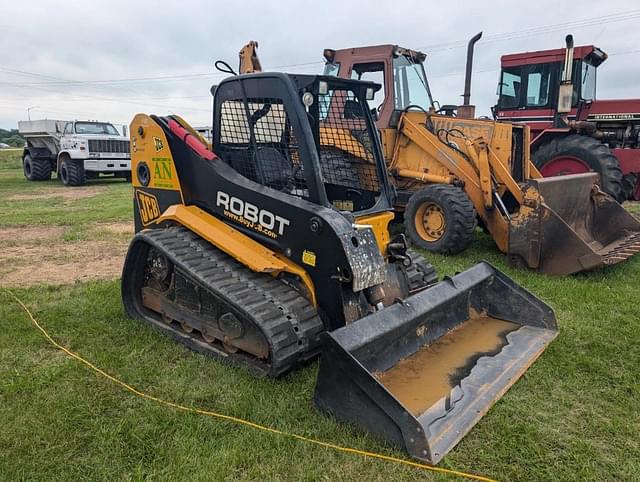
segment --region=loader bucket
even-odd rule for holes
[[[509,260],[515,264],[523,264],[530,268],[552,275],[566,275],[618,263],[624,261],[640,250],[640,222],[612,198],[597,188],[597,174],[586,173],[529,180],[523,189],[525,200],[518,213],[511,218],[509,234]]]
[[[536,359],[557,335],[555,316],[551,308],[486,262],[472,268],[384,309],[334,331],[323,334],[323,350],[314,398],[317,407],[341,420],[355,423],[405,450],[413,457],[434,464],[447,454]]]

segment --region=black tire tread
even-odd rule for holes
[[[405,228],[410,239],[415,245],[425,250],[447,254],[456,254],[465,250],[473,240],[477,223],[477,215],[471,199],[462,189],[452,185],[444,184],[433,184],[415,192],[410,198],[405,211]],[[446,232],[438,242],[427,242],[420,237],[413,223],[415,213],[420,205],[426,200],[430,200],[438,204],[444,210],[448,211]]]
[[[623,176],[618,159],[614,156],[606,145],[594,138],[578,134],[574,134],[564,137],[557,137],[542,145],[533,153],[532,159],[534,164],[538,169],[542,169],[546,163],[563,153],[570,153],[582,159],[600,174],[600,188],[619,202],[623,202],[626,198],[623,186]],[[598,167],[594,166],[595,162]]]
[[[81,186],[85,184],[86,180],[86,175],[83,164],[83,161],[74,160],[74,159],[65,158],[60,163],[64,162],[66,166],[68,175],[68,179],[66,183],[62,182],[68,186]]]
[[[38,158],[33,158],[28,154],[23,158],[23,163],[29,162],[31,166],[31,174],[32,175],[28,176],[25,169],[24,173],[26,178],[31,181],[45,181],[51,179],[52,169],[51,163],[48,159]]]

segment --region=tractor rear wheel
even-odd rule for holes
[[[476,223],[476,213],[473,205],[467,194],[460,188],[450,185],[441,184],[428,186],[416,192],[410,197],[404,213],[405,229],[411,241],[418,247],[429,251],[450,254],[458,253],[466,249],[473,239]]]
[[[625,200],[640,200],[640,199],[636,199],[636,195],[635,195],[639,177],[637,173],[628,173],[623,176],[623,187],[625,195]]]
[[[43,181],[51,179],[52,168],[49,159],[32,158],[30,154],[26,154],[23,159],[23,170],[26,179],[30,181]]]
[[[608,147],[596,139],[578,134],[574,134],[565,137],[555,138],[539,147],[532,156],[533,162],[544,177],[591,172],[597,172],[600,177],[599,185],[602,190],[610,195],[619,202],[623,202],[626,198],[623,186],[622,173],[618,159],[612,155]]]

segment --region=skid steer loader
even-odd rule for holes
[[[438,282],[432,267],[421,257],[407,250],[404,235],[389,236],[393,196],[367,101],[380,86],[371,83],[320,76],[259,73],[227,78],[215,89],[213,123],[215,153],[182,118],[137,114],[131,125],[135,223],[136,233],[129,248],[122,274],[122,299],[128,315],[146,322],[193,349],[276,378],[323,352],[314,398],[317,407],[345,421],[355,423],[407,450],[413,457],[436,464],[528,368],[558,333],[554,313],[548,306],[487,263],[481,263],[464,272]],[[368,136],[368,149],[361,149],[357,136]],[[351,144],[353,153],[336,150],[335,145]]]
[[[463,106],[439,105],[433,101],[423,66],[426,55],[418,51],[387,45],[324,51],[326,62],[325,73],[341,77],[377,81],[384,85],[373,107],[387,165],[399,193],[395,208],[404,214],[406,232],[415,245],[427,250],[452,254],[464,250],[473,239],[477,218],[512,264],[555,275],[565,275],[622,262],[640,250],[640,223],[613,199],[598,188],[598,174],[588,173],[544,179],[529,159],[529,127],[475,118],[475,107],[469,104],[473,45],[480,37],[480,33],[469,42]]]

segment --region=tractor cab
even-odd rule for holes
[[[608,55],[593,45],[572,48],[573,54],[570,58],[572,75],[564,76],[567,53],[567,48],[505,55],[501,57],[501,73],[497,91],[498,101],[495,110],[497,120],[515,120],[533,122],[532,129],[534,135],[543,129],[558,125],[553,121],[557,110],[560,93],[560,86],[567,77],[571,85],[571,100],[569,116],[577,116],[578,106],[592,103],[596,97],[596,79],[597,67],[606,60]]]

